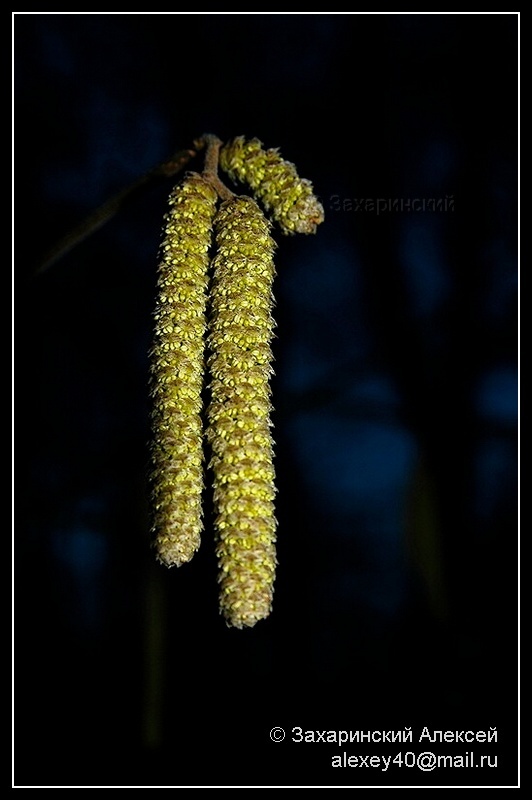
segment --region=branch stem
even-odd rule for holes
[[[69,232],[46,253],[39,263],[35,271],[34,276],[40,275],[47,270],[70,251],[109,221],[124,205],[128,201],[149,183],[155,179],[171,177],[181,172],[198,151],[194,149],[179,150],[167,160],[146,173],[113,196],[89,215],[77,226]]]

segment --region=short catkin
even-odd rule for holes
[[[243,136],[238,136],[226,144],[220,151],[220,166],[233,180],[242,182],[251,188],[255,198],[261,201],[285,234],[303,233],[307,234],[315,232],[317,227],[324,219],[324,209],[314,193],[312,184],[309,180],[300,178],[294,165],[281,157],[277,149],[263,149],[261,142],[256,138],[247,141]]]
[[[242,196],[223,201],[215,219],[216,254],[213,260],[213,278],[211,288],[211,315],[208,341],[211,397],[207,411],[207,435],[212,451],[211,467],[214,485],[215,524],[220,588],[220,609],[228,625],[240,628],[253,626],[257,621],[268,616],[271,610],[276,563],[275,541],[273,440],[271,433],[270,377],[272,372],[273,301],[272,286],[275,273],[273,258],[275,244],[270,235],[270,224],[253,198]]]
[[[204,178],[195,173],[188,173],[169,195],[170,208],[165,218],[158,271],[150,381],[152,408],[151,481],[153,524],[153,538],[158,560],[168,566],[178,566],[190,560],[199,547],[202,529],[203,454],[202,396],[204,369],[204,346],[208,276],[213,221],[217,202],[217,193]]]

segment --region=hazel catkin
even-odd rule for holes
[[[204,372],[204,341],[206,326],[206,303],[212,226],[217,200],[217,193],[204,178],[195,173],[189,173],[170,195],[160,251],[154,319],[154,333],[151,354],[150,386],[152,406],[151,475],[152,513],[152,532],[158,560],[168,566],[179,565],[190,560],[199,547],[202,528],[203,452],[202,395]]]
[[[310,180],[300,178],[294,165],[281,157],[277,149],[263,149],[262,143],[256,138],[247,141],[243,136],[237,136],[220,150],[220,166],[232,179],[246,184],[251,188],[255,198],[262,202],[266,210],[270,212],[285,234],[303,233],[307,234],[315,232],[317,227],[324,219],[323,207],[315,195]]]
[[[275,273],[273,258],[274,242],[270,235],[270,224],[254,200],[248,197],[235,197],[222,203],[215,219],[216,254],[214,258],[208,343],[209,351],[208,361],[211,377],[207,435],[212,451],[211,465],[214,483],[215,523],[220,590],[220,608],[228,624],[238,628],[249,627],[270,614],[276,565],[274,501],[275,491],[270,412],[271,341],[274,325],[271,311],[273,302],[272,285]]]

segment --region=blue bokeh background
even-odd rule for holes
[[[512,782],[515,766],[518,505],[517,18],[516,14],[43,14],[24,12],[14,16],[17,466],[15,527],[16,781],[28,785],[297,785],[354,784],[359,777],[332,774],[329,749],[268,741],[270,728],[374,730],[496,728],[512,755],[480,782]],[[147,381],[158,245],[171,179],[151,182],[108,223],[35,278],[46,251],[107,199],[208,130],[225,139],[244,133],[276,148],[313,182],[327,216],[315,236],[282,237],[278,231],[274,397],[279,565],[273,615],[250,631],[228,630],[218,614],[211,503],[207,481],[204,545],[189,566],[168,571],[152,562],[146,477],[149,416]],[[436,775],[399,771],[364,777],[363,783],[431,783]],[[479,771],[462,774],[437,775],[437,783],[479,783]]]

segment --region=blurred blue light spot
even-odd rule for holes
[[[85,581],[90,580],[103,569],[107,559],[108,549],[105,537],[101,532],[82,527],[55,532],[54,541],[54,550],[57,560],[65,566],[78,580]]]
[[[518,374],[516,369],[508,365],[496,368],[486,373],[481,379],[477,394],[477,405],[480,415],[489,421],[496,422],[507,425],[511,425],[517,423],[518,405]]]
[[[54,555],[60,568],[61,587],[67,599],[67,614],[73,627],[88,631],[94,631],[101,627],[104,621],[105,603],[104,590],[102,581],[108,562],[108,544],[103,532],[81,525],[67,529],[58,530],[53,534],[52,547]]]
[[[402,260],[412,303],[412,313],[416,316],[423,316],[432,314],[437,311],[447,299],[450,288],[449,277],[446,272],[441,253],[441,236],[438,230],[437,220],[428,220],[426,214],[422,223],[413,219],[403,227]]]
[[[42,54],[42,63],[47,65],[51,70],[55,70],[60,73],[70,78],[74,72],[76,66],[74,54],[73,50],[70,46],[68,38],[61,35],[50,27],[43,26],[41,41],[43,53]]]
[[[350,380],[345,391],[342,395],[342,400],[348,398],[356,403],[370,407],[374,410],[379,409],[385,409],[398,406],[401,399],[398,391],[387,375],[375,373],[363,376],[357,379]]]
[[[342,604],[355,605],[359,607],[367,607],[372,611],[383,616],[392,616],[400,608],[405,597],[406,577],[404,570],[404,564],[397,559],[383,559],[381,564],[374,564],[368,568],[367,563],[362,571],[346,570],[335,576],[336,591]]]
[[[283,280],[283,289],[287,294],[291,303],[301,310],[317,312],[321,316],[330,316],[331,311],[341,306],[348,305],[351,309],[359,287],[360,265],[351,247],[336,243],[322,244],[303,242],[300,259],[296,260]]]
[[[326,505],[329,513],[331,508],[344,513],[352,512],[367,504],[380,506],[383,502],[389,511],[397,512],[397,489],[402,490],[410,472],[415,452],[415,445],[409,433],[398,426],[345,418],[324,411],[299,414],[292,423],[292,433],[302,472],[313,491],[317,502]]]
[[[493,321],[504,323],[504,320],[513,317],[517,309],[518,300],[519,276],[515,258],[512,254],[507,241],[500,237],[492,240],[485,246],[483,256],[483,267],[486,276],[485,295],[486,313],[492,317]]]
[[[288,391],[299,391],[312,388],[318,382],[326,382],[331,374],[339,374],[344,366],[347,375],[352,366],[365,357],[370,346],[368,330],[365,323],[360,284],[360,264],[351,246],[330,242],[308,246],[303,241],[303,251],[283,275],[281,287],[289,307],[290,321],[290,336],[284,339],[283,360],[281,380]]]
[[[475,512],[482,521],[488,524],[490,520],[496,520],[505,507],[517,510],[518,489],[517,491],[518,469],[516,446],[503,437],[489,436],[480,443],[476,454],[475,475],[475,498],[474,502]]]
[[[327,410],[298,414],[291,428],[298,465],[314,509],[328,524],[326,540],[336,542],[333,552],[341,553],[341,563],[333,561],[333,570],[322,582],[322,591],[327,595],[327,603],[340,609],[365,608],[382,617],[392,617],[404,602],[406,585],[405,528],[407,495],[418,454],[417,444],[409,432],[398,425],[343,417]]]
[[[442,140],[434,140],[429,143],[422,157],[419,162],[420,171],[419,176],[421,180],[425,179],[430,186],[433,193],[437,190],[441,191],[447,184],[448,187],[449,176],[455,165],[455,157],[453,149],[450,142]]]

